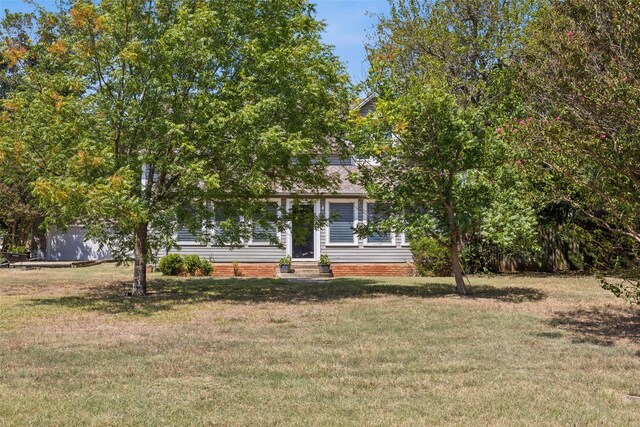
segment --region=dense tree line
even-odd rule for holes
[[[369,48],[371,72],[364,86],[378,96],[377,111],[366,117],[352,116],[354,142],[359,155],[372,160],[358,177],[373,196],[386,202],[384,206],[392,218],[385,224],[366,227],[361,232],[371,232],[373,227],[404,228],[419,236],[425,235],[448,249],[459,292],[464,293],[463,271],[495,268],[495,260],[506,257],[534,260],[546,244],[567,248],[569,268],[633,269],[637,262],[639,218],[640,146],[638,131],[639,105],[640,1],[561,0],[545,1],[507,0],[442,0],[433,2],[399,0],[391,2],[391,13],[381,19]],[[640,301],[635,273],[625,282],[604,280],[606,287],[631,300]],[[541,263],[533,262],[531,268],[542,268]]]
[[[24,148],[19,141],[7,142],[0,146],[0,250],[13,251],[23,251],[32,246],[40,246],[33,244],[44,218],[44,214],[38,205],[36,198],[32,193],[32,183],[36,176],[32,171],[27,170],[26,166],[21,160],[21,154]],[[1,24],[1,33],[6,35],[4,53],[0,59],[0,99],[5,99],[21,86],[25,76],[19,62],[28,47],[32,28],[31,21],[34,16],[19,14],[7,14]],[[0,114],[11,109],[10,104],[0,103]]]

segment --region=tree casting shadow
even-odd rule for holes
[[[640,344],[640,311],[632,307],[609,306],[595,307],[587,310],[582,309],[559,313],[550,321],[552,325],[571,332],[576,335],[575,341],[607,346],[613,346],[618,340],[628,340],[635,344]]]
[[[374,298],[388,295],[419,298],[438,298],[456,294],[454,285],[435,283],[418,283],[409,285],[383,284],[369,279],[336,279],[324,282],[293,282],[275,279],[205,279],[175,280],[163,278],[150,281],[150,294],[143,298],[135,298],[124,296],[129,289],[129,283],[117,283],[110,286],[91,290],[85,295],[32,299],[31,303],[38,305],[55,305],[84,310],[116,314],[125,313],[140,315],[151,315],[157,312],[168,310],[180,305],[212,301],[219,301],[233,303],[263,303],[270,302],[291,304],[310,303],[322,303],[351,298]],[[496,287],[483,285],[470,287],[471,294],[468,299],[483,299],[514,303],[539,301],[547,297],[544,293],[536,289],[521,287]]]

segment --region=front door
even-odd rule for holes
[[[293,206],[292,211],[292,226],[291,230],[292,242],[292,259],[314,259],[315,255],[314,250],[315,246],[314,213],[314,209],[313,205],[304,204],[302,205]]]

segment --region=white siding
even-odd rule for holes
[[[333,263],[396,263],[413,262],[413,257],[409,247],[397,245],[395,246],[364,246],[364,241],[358,238],[358,245],[350,246],[332,246],[326,244],[326,233],[321,233],[321,252],[327,254]]]
[[[327,253],[333,263],[399,263],[412,262],[413,258],[409,247],[401,245],[402,240],[400,235],[396,240],[396,245],[392,246],[388,245],[365,245],[364,239],[357,239],[357,244],[351,245],[327,245],[326,238],[327,234],[326,229],[322,228],[319,233],[320,243],[320,253]],[[256,246],[250,245],[232,249],[194,244],[192,245],[183,245],[180,251],[171,250],[171,253],[196,254],[204,258],[213,258],[215,262],[225,263],[235,261],[253,263],[276,263],[286,255],[286,250],[273,246]],[[357,221],[363,221],[363,201],[358,199],[357,208]],[[320,214],[325,215],[326,206],[324,198],[320,204]],[[287,233],[281,233],[283,246],[287,246]]]
[[[111,252],[105,248],[101,249],[99,244],[89,239],[84,238],[85,231],[80,226],[74,226],[63,232],[53,229],[47,235],[46,259],[49,261],[75,261],[98,260],[107,260],[112,258]]]
[[[272,246],[257,246],[253,245],[231,249],[224,247],[214,247],[202,245],[184,245],[178,250],[172,250],[168,253],[179,253],[183,255],[189,255],[194,254],[207,259],[211,258],[216,262],[226,263],[236,261],[254,263],[277,263],[280,259],[286,255],[285,249]]]

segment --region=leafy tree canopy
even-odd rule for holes
[[[526,97],[534,122],[518,130],[514,138],[538,167],[539,179],[547,192],[579,210],[602,229],[640,243],[640,14],[640,2],[616,0],[569,0],[552,2],[539,13],[528,29],[527,43],[521,58],[521,91]],[[640,301],[637,285],[630,291],[636,301]]]
[[[304,0],[156,0],[104,0],[100,2],[74,1],[71,7],[54,13],[41,11],[34,22],[36,34],[25,49],[15,53],[8,37],[2,50],[23,69],[27,81],[5,99],[1,120],[3,144],[24,146],[24,162],[40,172],[34,190],[50,214],[49,222],[65,226],[81,219],[92,237],[110,246],[122,260],[135,251],[134,294],[145,294],[145,265],[155,251],[171,244],[176,228],[185,223],[200,239],[232,244],[248,233],[238,222],[224,238],[210,234],[212,215],[209,203],[226,207],[227,216],[266,217],[264,202],[276,187],[318,189],[332,184],[320,159],[333,150],[332,141],[339,141],[348,101],[347,78],[341,64],[319,37],[324,25],[315,19],[313,6]]]
[[[24,153],[24,145],[15,140],[16,143],[4,144],[0,143],[0,203],[0,250],[5,250],[17,246],[22,247],[27,246],[43,220],[43,214],[32,192],[37,175],[27,168],[21,160]],[[3,46],[0,56],[0,100],[6,98],[23,84],[25,79],[24,68],[20,66],[20,62],[24,60],[33,29],[32,24],[33,15],[7,13],[0,26],[0,42]],[[10,109],[12,105],[0,102],[0,114]]]
[[[398,229],[406,226],[433,235],[450,248],[452,267],[460,294],[466,292],[458,256],[466,234],[478,233],[509,250],[534,246],[535,218],[526,200],[518,195],[518,168],[498,125],[507,117],[512,117],[520,112],[520,100],[513,85],[515,74],[511,62],[521,45],[522,30],[532,11],[532,5],[525,1],[508,1],[444,0],[432,2],[399,0],[391,3],[391,14],[381,19],[369,50],[371,72],[365,87],[378,95],[375,111],[363,117],[355,114],[352,118],[355,130],[352,139],[360,156],[373,162],[363,162],[359,176],[371,196],[384,202],[384,207],[398,219],[388,226]]]

